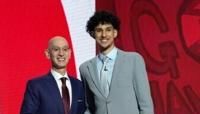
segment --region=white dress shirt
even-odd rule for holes
[[[68,89],[69,93],[70,101],[70,106],[71,108],[72,100],[72,94],[71,83],[69,78],[66,72],[65,75],[61,75],[61,74],[52,69],[51,68],[51,72],[54,78],[55,79],[60,92],[61,98],[62,96],[62,85],[61,78],[64,77],[66,78],[66,85]]]

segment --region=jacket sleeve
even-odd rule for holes
[[[153,104],[150,91],[149,83],[147,75],[147,71],[146,70],[144,61],[142,57],[138,54],[137,53],[134,63],[135,68],[134,70],[134,74],[135,72],[133,82],[136,94],[138,105],[139,110],[140,114],[154,114],[153,108]]]
[[[84,72],[83,74],[84,70],[85,67],[81,66],[79,69],[81,76],[81,78],[83,82],[85,93],[85,102],[86,110],[84,114],[94,114],[94,109],[95,111],[94,106],[94,100],[93,95],[91,91],[88,86],[87,82],[84,77]]]
[[[40,105],[39,98],[39,93],[37,89],[32,81],[28,81],[25,92],[24,97],[21,108],[20,114],[36,114],[39,106]]]

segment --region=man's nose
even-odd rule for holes
[[[64,55],[64,51],[63,50],[59,50],[59,55]]]
[[[105,37],[106,35],[106,31],[102,31],[102,36]]]

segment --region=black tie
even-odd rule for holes
[[[68,89],[66,85],[66,79],[68,78],[63,77],[62,79],[61,77],[62,87],[62,98],[64,106],[65,114],[69,114],[70,106],[70,102],[69,93]]]

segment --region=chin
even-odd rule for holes
[[[66,69],[66,66],[60,66],[58,67],[56,68],[58,69]]]
[[[100,48],[105,49],[109,47],[108,45],[100,45]]]
[[[55,65],[54,67],[57,69],[65,69],[66,67],[66,65]]]

